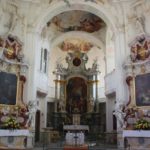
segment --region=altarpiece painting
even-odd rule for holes
[[[17,76],[14,74],[7,73],[3,72],[0,72],[0,104],[14,105],[16,104],[16,100],[17,86]]]
[[[150,73],[146,74],[136,76],[135,81],[135,87],[136,101],[136,105],[139,106],[150,106]]]
[[[82,113],[86,112],[86,107],[87,91],[87,86],[84,79],[79,77],[73,77],[75,78],[71,78],[68,82],[67,89],[67,111],[71,113]]]

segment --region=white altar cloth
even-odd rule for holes
[[[84,133],[81,132],[77,133],[73,133],[67,132],[66,135],[66,145],[83,145],[84,144],[84,140],[85,138]]]
[[[123,130],[123,137],[150,137],[150,131],[146,130]]]
[[[9,136],[32,136],[32,132],[31,134],[29,130],[0,130],[0,137]]]

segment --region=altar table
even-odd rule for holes
[[[28,130],[0,130],[0,150],[4,149],[11,150],[9,149],[14,150],[21,150],[29,148],[33,148],[33,137],[32,133]]]

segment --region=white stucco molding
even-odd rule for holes
[[[81,39],[86,41],[103,50],[105,50],[105,47],[103,42],[94,36],[88,33],[79,31],[73,31],[65,33],[58,37],[51,43],[51,47],[52,49],[57,46],[64,41],[68,39]]]

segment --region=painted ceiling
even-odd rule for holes
[[[64,12],[52,18],[47,24],[48,27],[52,25],[51,24],[55,25],[57,28],[57,30],[64,33],[64,32],[75,31],[84,31],[90,33],[92,33],[98,31],[102,28],[106,26],[106,25],[103,20],[98,17],[95,15],[91,13],[85,11],[75,10],[74,11]]]
[[[70,38],[72,39],[67,39],[60,44],[59,46],[62,51],[79,51],[79,50],[83,52],[88,52],[93,46],[93,44],[80,38],[76,39],[78,38]]]

